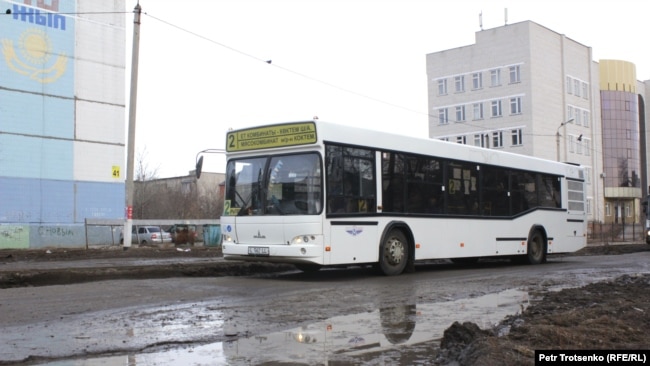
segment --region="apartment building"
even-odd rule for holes
[[[587,208],[590,221],[612,222],[626,218],[638,222],[640,215],[639,201],[647,185],[647,169],[641,163],[645,154],[646,137],[643,133],[645,108],[640,107],[649,84],[636,81],[634,65],[626,61],[608,60],[593,61],[591,47],[530,21],[518,23],[476,32],[474,44],[432,53],[426,56],[428,84],[429,136],[455,143],[467,144],[581,165],[586,168]]]
[[[0,1],[0,8],[5,13],[2,18],[0,74],[0,195],[0,248],[82,247],[86,245],[85,219],[116,219],[124,217],[125,187],[123,169],[125,158],[125,31],[126,21],[124,0],[106,1]]]

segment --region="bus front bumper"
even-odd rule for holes
[[[224,243],[222,248],[224,260],[262,261],[281,263],[315,263],[322,264],[322,246],[305,244],[301,245],[248,245],[228,243]]]

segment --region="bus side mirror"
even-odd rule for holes
[[[195,172],[197,179],[199,179],[201,174],[203,161],[203,156],[201,156],[196,163]]]

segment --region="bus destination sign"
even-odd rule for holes
[[[302,122],[286,124],[266,126],[228,132],[226,144],[226,148],[227,152],[253,150],[300,145],[317,143],[316,127],[314,122],[310,121],[308,122]]]

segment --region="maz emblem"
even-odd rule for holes
[[[266,237],[264,234],[263,236],[259,230],[258,231],[257,235],[254,235],[254,238],[261,239],[265,239]]]
[[[350,227],[346,228],[346,232],[353,236],[356,236],[362,233],[363,232],[363,228],[358,228],[360,227],[352,226],[354,227]]]

